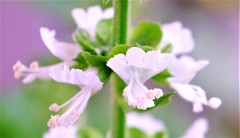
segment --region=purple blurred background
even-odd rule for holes
[[[142,20],[152,20],[163,23],[170,22],[177,20],[181,21],[188,28],[192,30],[196,46],[191,55],[197,59],[203,58],[210,60],[210,65],[196,76],[193,83],[203,87],[207,92],[208,97],[217,96],[223,99],[223,105],[217,112],[206,108],[206,113],[200,115],[207,116],[210,120],[214,120],[211,124],[213,131],[209,134],[209,138],[237,138],[239,129],[239,79],[238,81],[239,73],[238,49],[239,47],[239,1],[235,0],[198,0],[194,1],[172,0],[148,0],[141,5],[137,0],[133,0],[132,7],[132,24],[135,24]],[[97,1],[91,1],[5,1],[1,1],[1,66],[1,92],[4,96],[13,91],[15,87],[21,85],[20,81],[13,78],[12,66],[16,63],[17,60],[21,60],[24,64],[28,65],[32,60],[47,59],[53,56],[44,45],[40,37],[39,28],[43,26],[56,30],[58,40],[71,41],[71,35],[76,26],[71,16],[71,9],[77,7],[86,7],[97,3],[101,3],[101,0]],[[186,115],[186,110],[191,108],[190,104],[180,100],[176,95],[176,98],[171,106],[176,113],[175,117]],[[179,105],[184,110],[178,109]],[[169,122],[171,127],[174,123]],[[165,113],[161,113],[163,118]],[[181,121],[175,123],[181,123]],[[158,114],[158,112],[153,113]]]

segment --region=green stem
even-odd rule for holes
[[[111,77],[111,134],[111,138],[125,138],[126,134],[126,116],[124,111],[120,104],[124,99],[124,98],[122,95],[123,89],[125,88],[124,82],[120,82],[122,81],[114,72]]]
[[[124,111],[121,107],[120,101],[124,100],[122,94],[124,87],[126,87],[121,84],[124,84],[120,78],[114,73],[113,73],[111,77],[111,87],[112,85],[111,94],[111,118],[110,122],[111,122],[110,130],[111,138],[125,138],[126,136],[126,116]],[[115,44],[127,44],[127,38],[128,18],[128,12],[129,8],[128,7],[129,5],[128,0],[113,0],[114,13],[113,26],[113,46],[115,46]]]
[[[126,44],[127,42],[127,37],[128,21],[128,17],[129,5],[128,1],[130,0],[113,0],[114,11],[113,28],[113,36],[114,34],[113,41],[113,45],[118,44]]]

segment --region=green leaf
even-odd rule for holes
[[[168,44],[164,46],[161,50],[162,53],[169,53],[171,51],[172,47],[172,45],[170,44]]]
[[[87,31],[83,29],[78,29],[75,33],[76,41],[79,43],[83,50],[89,52],[93,54],[97,54],[95,50],[93,42],[91,40],[89,35]]]
[[[98,70],[98,75],[101,81],[104,82],[108,81],[109,78],[111,74],[112,70],[108,67],[106,65],[107,61],[107,57],[106,57],[99,55],[93,55],[88,52],[82,52],[82,54],[84,58],[88,65],[90,65],[97,68]]]
[[[154,134],[153,138],[168,138],[168,133],[165,131],[160,131],[162,132],[158,132]]]
[[[108,58],[111,58],[118,54],[124,54],[125,55],[128,49],[132,47],[125,45],[118,45],[114,47],[113,48],[110,52],[108,56]]]
[[[103,138],[102,134],[96,129],[92,127],[86,126],[88,127],[83,127],[78,130],[78,138]]]
[[[107,82],[109,80],[112,70],[108,67],[104,65],[103,65],[99,67],[98,68],[98,75],[100,79],[103,83]]]
[[[88,67],[88,64],[83,56],[83,54],[81,53],[79,54],[78,55],[78,56],[73,60],[77,62],[77,64],[72,67],[75,68],[76,68],[84,70],[85,69]]]
[[[131,44],[135,44],[146,45],[151,46],[155,48],[159,43],[162,37],[162,32],[160,27],[161,26],[153,22],[148,21],[144,21],[144,22],[139,23],[134,29],[131,34]]]
[[[99,21],[96,27],[96,40],[102,45],[107,46],[105,45],[110,45],[112,40],[112,19],[104,19],[100,21]]]
[[[129,134],[128,132],[128,138],[148,138],[147,134],[141,130],[137,128],[129,128],[128,130]]]
[[[155,106],[162,106],[168,104],[172,103],[171,102],[171,100],[172,96],[176,93],[175,92],[172,92],[165,94],[161,97],[158,99],[154,100]]]
[[[142,46],[138,44],[137,43],[137,47],[141,48],[142,49],[146,52],[154,50],[151,46]]]
[[[108,58],[100,55],[94,55],[88,52],[82,52],[82,55],[88,64],[94,67],[103,66],[101,65],[106,65],[107,59]]]
[[[167,79],[167,78],[171,77],[171,76],[170,72],[166,69],[165,70],[156,75],[152,77],[152,81],[153,80],[158,83],[164,86],[169,87],[170,87],[168,82]]]
[[[140,112],[146,112],[152,109],[157,107],[158,106],[162,106],[168,104],[172,103],[171,102],[171,100],[172,96],[176,93],[175,92],[171,92],[166,94],[165,94],[161,97],[159,99],[155,99],[154,101],[155,105],[154,107],[148,108],[146,110],[134,109],[135,111]]]

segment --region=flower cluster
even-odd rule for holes
[[[107,33],[111,37],[105,29],[112,29],[110,21],[113,16],[113,9],[109,8],[103,11],[99,6],[93,6],[86,10],[80,9],[72,9],[72,15],[78,28],[74,35],[74,42],[70,43],[60,41],[56,39],[56,32],[45,27],[40,28],[41,37],[45,45],[50,51],[54,55],[63,62],[43,67],[39,67],[39,63],[35,61],[31,63],[29,67],[25,66],[19,60],[13,67],[15,78],[23,77],[23,83],[29,83],[36,79],[51,79],[61,83],[66,83],[78,86],[81,90],[61,106],[54,102],[49,108],[50,111],[57,112],[64,107],[68,106],[68,109],[61,115],[52,115],[48,122],[48,127],[51,128],[50,132],[46,133],[44,137],[50,137],[60,131],[64,132],[66,130],[62,127],[70,127],[75,124],[79,117],[84,111],[91,96],[102,89],[104,83],[106,83],[111,73],[116,73],[127,86],[122,90],[122,94],[125,98],[128,105],[139,110],[144,110],[155,107],[159,103],[163,102],[161,98],[166,99],[170,99],[169,94],[164,94],[161,87],[151,89],[144,85],[146,81],[153,79],[157,76],[159,77],[158,81],[161,85],[163,81],[167,82],[168,86],[173,89],[184,99],[192,103],[194,112],[199,112],[203,111],[203,105],[216,109],[221,105],[221,101],[218,97],[213,97],[208,100],[206,96],[206,92],[200,87],[190,83],[198,71],[202,70],[210,62],[206,60],[201,60],[195,61],[191,56],[185,55],[192,51],[194,47],[194,43],[191,32],[189,29],[183,27],[180,22],[176,22],[160,25],[147,22],[141,25],[144,26],[149,24],[156,27],[160,31],[161,26],[163,37],[156,38],[157,46],[151,46],[152,43],[137,43],[146,41],[138,41],[143,37],[135,38],[139,35],[136,35],[132,38],[139,40],[132,44],[126,45],[117,44],[109,48],[109,45],[113,45],[104,37]],[[127,122],[129,127],[134,127],[142,129],[151,135],[158,131],[162,131],[166,129],[164,125],[161,121],[157,121],[149,115],[145,116],[129,113]],[[203,137],[207,131],[207,123],[206,119],[198,119],[186,133],[181,138],[192,138],[194,133],[198,133],[198,137]],[[75,135],[76,130],[73,127],[71,134]],[[102,29],[97,28],[98,25],[106,28]],[[168,73],[167,77],[161,73]],[[198,132],[195,130],[199,128]]]
[[[216,109],[221,105],[221,101],[219,98],[215,97],[210,98],[210,100],[207,100],[206,96],[206,92],[200,87],[195,85],[189,84],[196,74],[199,71],[209,64],[209,61],[205,60],[202,60],[196,61],[191,57],[184,54],[186,54],[192,51],[194,47],[194,42],[190,30],[186,28],[184,28],[180,22],[177,21],[172,23],[162,25],[163,31],[163,39],[161,43],[160,44],[160,48],[164,47],[166,45],[170,44],[172,47],[171,53],[176,56],[174,61],[168,69],[172,76],[168,79],[168,81],[172,88],[175,89],[180,96],[187,101],[192,102],[193,106],[193,111],[195,112],[199,112],[203,111],[203,105],[208,106],[214,109]]]

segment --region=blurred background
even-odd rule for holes
[[[238,78],[239,64],[238,60],[239,36],[239,4],[238,0],[148,0],[141,3],[136,0],[132,0],[131,20],[131,24],[135,25],[142,20],[152,20],[161,23],[166,23],[178,20],[182,22],[184,26],[192,30],[195,41],[195,50],[189,54],[197,59],[206,59],[211,62],[204,70],[200,71],[194,79],[192,83],[200,86],[206,90],[208,98],[214,96],[219,97],[223,100],[223,104],[219,110],[213,110],[206,107],[204,112],[198,114],[192,113],[192,105],[181,99],[178,95],[174,95],[172,104],[151,111],[156,117],[163,120],[169,131],[171,138],[176,138],[182,135],[194,120],[200,117],[208,117],[210,128],[206,138],[239,138],[239,82]],[[52,102],[62,103],[78,91],[78,88],[65,84],[60,84],[53,81],[44,81],[38,80],[29,85],[23,85],[20,80],[14,80],[13,75],[12,67],[18,59],[27,65],[34,60],[40,61],[40,65],[48,65],[56,62],[57,60],[48,50],[44,45],[40,37],[39,28],[43,26],[57,30],[57,39],[71,42],[72,33],[76,27],[71,15],[71,10],[77,7],[86,8],[89,6],[99,4],[105,8],[111,6],[111,2],[106,5],[102,4],[101,0],[93,0],[89,1],[77,0],[72,1],[66,0],[36,1],[32,0],[24,1],[13,1],[1,0],[1,7],[1,88],[1,120],[0,127],[1,133],[0,138],[38,138],[42,137],[43,132],[47,131],[47,122],[51,114],[47,108]],[[109,105],[109,93],[106,85],[106,88],[91,98],[89,105],[83,118],[87,119],[86,123],[101,130],[104,135],[108,131]],[[149,85],[157,85],[150,82]]]

